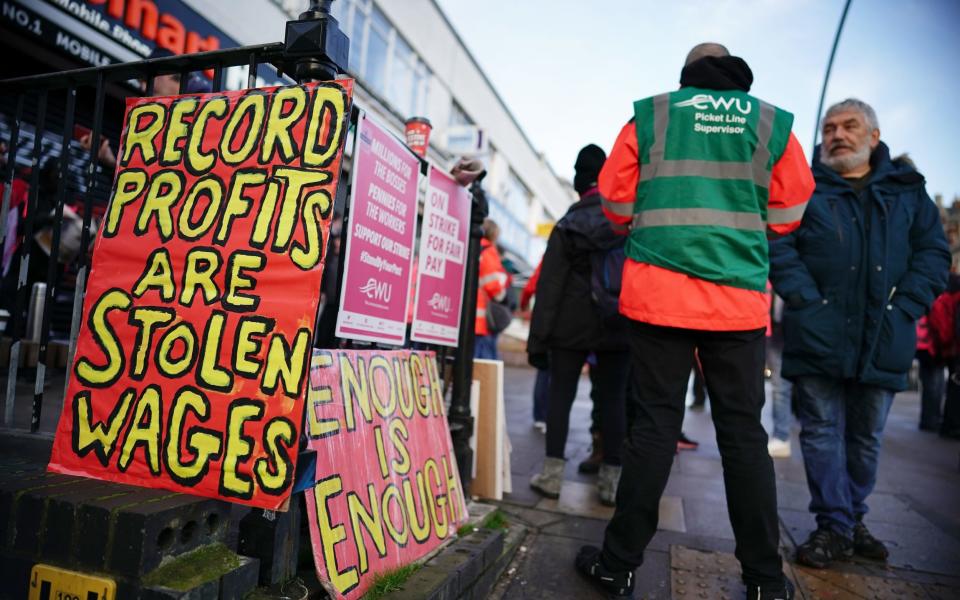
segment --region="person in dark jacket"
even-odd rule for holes
[[[569,418],[582,368],[590,352],[595,352],[597,360],[595,379],[602,402],[601,415],[603,462],[599,469],[598,486],[601,502],[613,506],[620,474],[620,448],[625,432],[625,398],[628,375],[627,343],[622,331],[605,324],[601,312],[592,299],[591,262],[593,254],[624,246],[624,237],[616,234],[603,214],[596,181],[607,155],[598,146],[591,144],[581,150],[576,160],[574,185],[581,199],[572,205],[551,233],[542,263],[528,341],[528,352],[531,364],[541,368],[549,364],[550,376],[546,439],[546,460],[542,471],[531,479],[531,488],[548,497],[559,498],[565,464],[564,453],[569,427]]]
[[[882,561],[889,555],[885,546],[871,535],[862,520],[868,510],[867,499],[875,485],[882,434],[894,394],[905,388],[916,344],[915,323],[944,288],[951,259],[938,210],[925,191],[923,177],[904,160],[893,161],[880,133],[875,111],[863,101],[848,99],[829,108],[822,120],[822,144],[814,154],[813,169],[817,186],[798,230],[770,244],[771,279],[777,293],[785,300],[782,375],[794,382],[798,395],[798,414],[802,429],[800,440],[811,497],[810,510],[816,515],[817,529],[797,550],[797,562],[819,568],[855,554]]]

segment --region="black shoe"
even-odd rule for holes
[[[839,534],[831,530],[820,527],[813,532],[808,540],[797,548],[796,559],[798,563],[815,568],[824,568],[834,561],[853,557],[853,542]]]
[[[601,559],[601,550],[595,546],[581,546],[575,561],[577,570],[595,585],[608,594],[607,598],[633,598],[634,582],[634,573],[630,571],[615,572],[607,570],[603,565]]]
[[[759,585],[746,585],[746,600],[793,600],[795,591],[793,584],[788,579],[784,578],[784,585],[778,588],[770,589],[764,589]]]
[[[853,530],[853,548],[855,553],[862,557],[874,560],[882,561],[886,561],[889,555],[889,551],[884,544],[873,536],[862,522],[859,519]]]

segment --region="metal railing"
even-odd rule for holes
[[[346,70],[349,41],[329,15],[331,0],[314,0],[299,20],[286,22],[286,42],[258,45],[59,72],[0,81],[0,113],[12,109],[8,160],[0,176],[4,189],[0,214],[5,222],[11,206],[18,163],[28,171],[26,210],[19,230],[20,260],[9,268],[17,273],[7,330],[10,336],[3,425],[12,428],[23,345],[38,345],[29,430],[38,432],[44,405],[44,391],[51,362],[51,326],[55,300],[65,292],[59,259],[62,250],[61,229],[68,194],[82,195],[82,218],[69,332],[69,351],[66,362],[68,378],[82,314],[83,295],[89,270],[94,205],[98,200],[105,205],[112,184],[109,174],[98,170],[98,151],[108,129],[118,138],[122,111],[105,112],[106,102],[137,94],[152,96],[155,77],[167,74],[180,74],[180,92],[184,93],[192,72],[212,72],[211,91],[222,91],[226,68],[247,67],[246,87],[256,87],[258,68],[264,64],[276,69],[278,78],[287,74],[297,81],[332,79]],[[453,377],[449,422],[464,489],[468,490],[472,460],[469,442],[473,429],[470,400],[481,224],[488,211],[484,194],[478,182],[472,190],[473,203],[459,346],[453,354]],[[27,336],[27,306],[31,293],[31,253],[37,260],[34,238],[42,218],[51,229],[47,269],[30,305],[42,308],[41,315],[31,314],[39,334]],[[41,162],[52,151],[59,150],[51,212],[48,199],[41,211]],[[88,154],[77,153],[74,127],[81,122],[89,126]],[[450,357],[446,348],[436,347],[441,362]],[[0,226],[0,248],[5,247],[6,225]],[[30,156],[18,156],[21,146],[30,147]],[[343,260],[336,283],[341,286]],[[32,146],[21,142],[32,138]]]
[[[4,187],[0,209],[0,248],[8,246],[6,221],[14,199],[14,183],[19,163],[29,171],[24,214],[15,235],[19,244],[19,261],[8,266],[16,281],[4,293],[9,312],[7,330],[10,335],[3,425],[12,427],[21,358],[27,332],[27,304],[33,282],[42,293],[34,307],[43,306],[41,314],[30,313],[34,321],[39,323],[36,358],[30,425],[31,433],[39,430],[50,358],[51,320],[57,293],[63,291],[60,260],[65,207],[68,193],[82,195],[79,251],[74,267],[76,275],[70,321],[68,365],[72,363],[89,266],[94,203],[108,193],[98,167],[98,153],[106,125],[117,131],[121,114],[105,115],[104,107],[108,100],[136,94],[139,81],[144,95],[151,97],[157,75],[180,74],[180,92],[184,93],[192,72],[212,72],[210,91],[222,91],[225,69],[244,66],[248,68],[247,87],[256,87],[258,67],[270,64],[280,77],[289,73],[299,81],[335,78],[347,63],[349,41],[329,14],[331,0],[314,0],[299,20],[286,22],[286,42],[257,45],[28,76],[0,81],[0,107],[11,107],[7,161],[0,177]],[[75,162],[75,125],[82,121],[89,124],[88,157],[80,156],[82,182],[78,184],[68,177],[71,164]],[[41,250],[48,258],[44,281],[31,281],[31,260],[39,261],[37,235],[42,219],[50,237],[46,248]],[[51,175],[50,160],[56,160],[55,190],[46,198],[41,211],[41,174]],[[78,111],[78,95],[92,92],[92,101],[84,103],[88,112]],[[18,156],[25,138],[33,137],[29,157]],[[46,157],[51,147],[59,149],[59,157]]]

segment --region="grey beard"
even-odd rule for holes
[[[832,157],[822,151],[820,154],[820,162],[842,175],[849,172],[863,164],[869,161],[871,150],[869,144],[865,144],[851,154],[836,157]]]

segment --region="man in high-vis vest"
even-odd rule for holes
[[[764,342],[767,319],[768,238],[788,233],[798,226],[815,184],[802,150],[791,131],[793,115],[748,94],[753,77],[748,65],[718,44],[700,44],[690,51],[680,76],[681,89],[635,102],[635,117],[621,131],[598,180],[607,217],[628,236],[619,311],[629,318],[636,416],[622,453],[623,466],[614,516],[607,527],[603,547],[582,547],[576,561],[578,570],[613,597],[632,597],[634,572],[657,528],[659,503],[669,475],[681,430],[687,381],[697,352],[705,375],[723,465],[728,511],[749,599],[792,599],[793,589],[784,576],[778,548],[779,535],[774,472],[760,415],[764,400]]]

